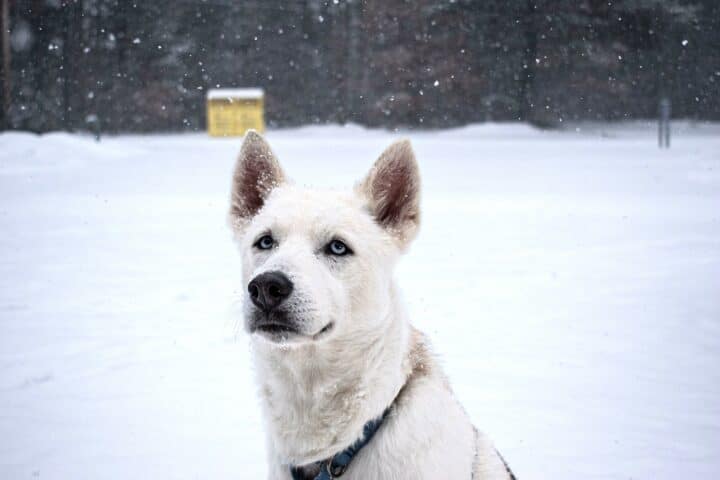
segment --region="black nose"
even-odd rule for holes
[[[248,285],[248,291],[250,298],[254,305],[266,313],[271,311],[280,305],[289,296],[293,289],[293,284],[283,273],[275,271],[263,273],[254,278]]]

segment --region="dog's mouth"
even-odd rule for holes
[[[316,341],[326,336],[334,328],[334,323],[330,322],[316,333],[311,334],[304,332],[295,324],[284,318],[280,319],[269,317],[257,318],[252,322],[249,330],[251,334],[257,334],[269,341],[276,343],[283,343],[309,341]]]
[[[317,333],[312,336],[312,340],[317,340],[323,337],[332,330],[334,326],[334,322],[330,322]]]
[[[259,323],[254,326],[253,332],[258,331],[272,335],[289,334],[300,334],[300,332],[294,327],[287,324],[274,322],[262,322],[264,323]]]

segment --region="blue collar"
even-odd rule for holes
[[[366,445],[367,445],[382,424],[391,408],[385,410],[381,416],[366,423],[363,428],[363,435],[347,448],[327,459],[316,463],[319,468],[319,473],[311,479],[306,478],[300,467],[290,466],[290,470],[293,480],[331,480],[339,477],[343,475],[347,469],[355,455]]]

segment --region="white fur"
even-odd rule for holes
[[[253,171],[264,161],[268,168],[259,185],[262,201],[261,209],[242,207],[250,182],[244,181],[242,193],[235,186],[242,178],[249,162],[241,154],[234,181],[231,220],[242,251],[244,286],[261,272],[281,271],[291,279],[295,287],[287,303],[302,332],[279,340],[255,333],[251,337],[261,402],[266,422],[269,458],[269,479],[290,479],[289,465],[304,465],[331,457],[361,437],[363,425],[395,402],[389,416],[367,446],[354,459],[342,479],[510,479],[501,459],[485,436],[476,433],[465,412],[455,398],[423,335],[411,326],[393,278],[393,268],[399,256],[412,239],[419,224],[419,176],[409,143],[397,144],[386,151],[365,180],[352,192],[307,190],[288,184],[268,146],[258,134],[249,134],[242,151],[263,151],[263,158],[251,158]],[[338,237],[355,253],[337,259],[324,253],[324,245]],[[411,182],[398,194],[387,189],[393,186],[377,180],[377,172],[395,172],[402,169],[392,182]],[[278,245],[268,252],[252,247],[258,237],[270,231]],[[375,208],[384,207],[384,221],[379,221]],[[247,319],[253,306],[246,301]]]

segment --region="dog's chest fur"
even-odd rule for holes
[[[369,444],[360,451],[342,477],[346,480],[375,479],[424,479],[455,478],[461,479],[510,478],[494,448],[482,434],[478,438],[465,412],[454,397],[440,368],[430,351],[424,336],[416,329],[409,332],[408,347],[405,351],[401,369],[404,380],[388,416]],[[312,479],[318,473],[314,461],[324,460],[354,441],[362,427],[351,435],[343,435],[344,429],[340,422],[352,419],[350,413],[341,414],[331,405],[340,404],[362,409],[351,400],[341,399],[345,393],[362,401],[367,397],[366,384],[363,388],[338,391],[339,397],[328,398],[325,407],[335,413],[327,416],[318,414],[311,403],[293,406],[283,414],[269,418],[271,425],[271,459],[274,463],[270,478],[291,479],[287,460],[296,465],[306,465],[306,478]],[[286,441],[297,442],[306,448],[302,458],[288,459]],[[284,431],[272,426],[273,421],[286,422],[300,419],[300,424]],[[340,438],[352,438],[340,442],[330,450],[321,448]],[[322,417],[320,429],[304,421],[316,421]],[[303,433],[299,437],[293,434],[296,427]],[[374,413],[362,418],[373,418]],[[279,403],[270,409],[278,408]],[[362,389],[363,395],[357,396]]]

